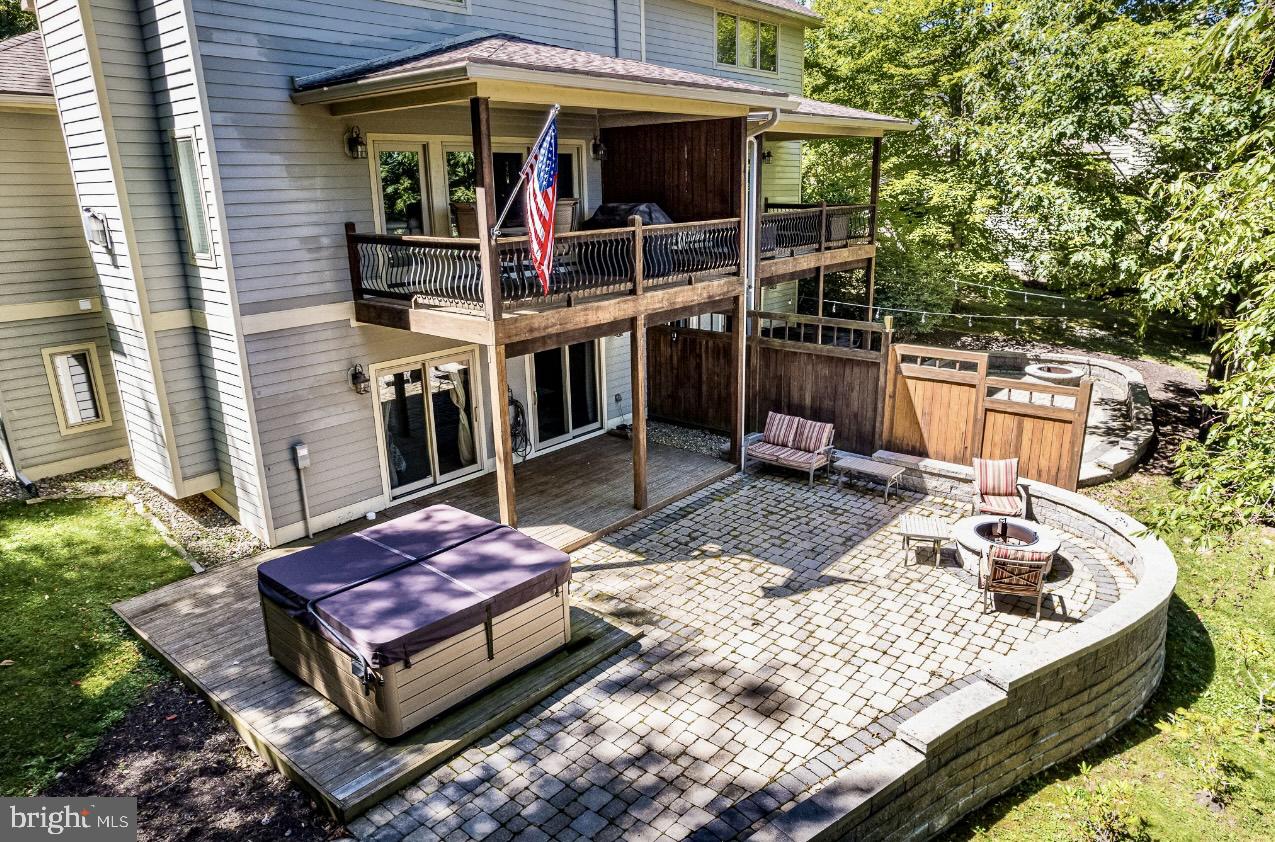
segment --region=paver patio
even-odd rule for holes
[[[364,840],[636,839],[745,838],[753,827],[816,790],[848,762],[883,741],[907,716],[966,682],[983,660],[1031,643],[1103,609],[1134,583],[1128,571],[1091,543],[1067,535],[1050,587],[1066,607],[1049,598],[1040,623],[1033,622],[1027,602],[1002,598],[995,613],[983,613],[973,579],[948,548],[936,570],[926,547],[903,551],[894,524],[905,512],[955,520],[967,513],[957,502],[911,494],[884,504],[875,489],[848,490],[768,474],[731,477],[574,553],[573,599],[646,629],[645,637],[436,771],[350,822],[349,832]]]

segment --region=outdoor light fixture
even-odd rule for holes
[[[108,251],[112,249],[111,237],[106,216],[87,207],[83,207],[82,210],[85,229],[87,239],[90,244],[104,249]]]
[[[591,155],[595,161],[605,161],[607,156],[607,150],[601,138],[600,131],[600,120],[598,115],[595,111],[595,131],[591,146]]]
[[[368,156],[368,149],[366,139],[358,126],[353,126],[345,133],[345,149],[347,156],[353,159],[366,159]]]
[[[772,151],[768,150],[763,153],[762,158],[762,164],[768,164],[772,163],[773,159],[773,155]]]
[[[348,380],[351,387],[356,394],[365,395],[370,393],[371,389],[371,381],[361,364],[357,364],[348,371]]]

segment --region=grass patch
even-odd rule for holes
[[[985,839],[1000,842],[1145,838],[1185,842],[1203,839],[1268,840],[1275,837],[1275,720],[1271,706],[1259,709],[1259,692],[1250,676],[1275,678],[1275,531],[1255,528],[1227,538],[1202,543],[1196,534],[1163,535],[1178,559],[1179,579],[1170,613],[1164,681],[1150,703],[1136,719],[1103,744],[1075,760],[1038,775],[970,817],[946,836],[948,840]],[[1094,495],[1136,517],[1165,500],[1171,486],[1168,478],[1137,476],[1099,488]],[[1110,832],[1117,823],[1126,826],[1127,833]]]
[[[30,795],[42,789],[58,771],[90,753],[104,731],[117,721],[147,687],[163,675],[161,665],[144,655],[140,645],[109,607],[114,602],[190,575],[190,567],[123,500],[59,500],[32,506],[21,503],[0,504],[0,658],[10,664],[0,669],[0,795]]]

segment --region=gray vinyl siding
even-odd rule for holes
[[[348,386],[348,369],[359,362],[367,370],[375,364],[462,346],[450,341],[386,328],[351,327],[347,320],[249,335],[247,343],[255,408],[273,524],[276,529],[301,522],[299,487],[291,449],[295,443],[306,442],[313,462],[307,476],[311,515],[316,517],[378,496],[383,493],[381,467],[375,427],[375,394],[358,395]],[[485,408],[489,405],[484,389],[477,385],[485,381],[483,370],[473,371],[475,389]]]
[[[205,368],[200,360],[196,329],[189,327],[155,333],[154,337],[158,351],[165,362],[165,380],[167,401],[182,477],[187,479],[218,471],[217,451],[214,444],[204,379]]]
[[[124,446],[124,427],[120,420],[121,407],[110,361],[111,357],[105,329],[99,313],[0,323],[0,401],[4,408],[4,420],[15,459],[22,470],[33,475],[45,475],[41,467],[53,463],[105,454]],[[58,399],[55,385],[49,382],[42,352],[46,347],[91,344],[96,347],[103,380],[102,385],[112,421],[110,426],[62,435],[58,425],[54,401]]]
[[[630,331],[618,336],[609,336],[604,338],[604,351],[606,387],[605,400],[609,422],[613,424],[622,416],[629,415],[632,411],[631,370],[631,344]],[[618,393],[620,401],[616,402],[615,397]]]
[[[106,215],[114,247],[112,254],[100,249],[91,250],[108,325],[112,360],[136,472],[147,479],[170,487],[177,478],[166,447],[162,408],[146,338],[138,328],[142,309],[129,241],[123,227],[123,202],[112,164],[106,124],[106,104],[113,115],[121,169],[125,176],[156,162],[154,126],[148,134],[137,114],[150,103],[150,82],[129,59],[127,40],[121,45],[117,35],[127,32],[126,11],[105,8],[97,33],[97,45],[102,59],[103,89],[99,90],[79,5],[73,0],[50,0],[39,6],[41,25],[79,202]],[[163,267],[157,267],[157,287],[172,291],[172,283],[165,284]],[[142,218],[154,217],[155,205],[141,202]],[[139,257],[155,244],[144,236],[138,243]]]
[[[646,60],[653,63],[734,79],[789,93],[800,94],[803,89],[804,45],[804,29],[801,25],[786,22],[779,25],[778,70],[773,73],[716,64],[715,10],[711,7],[677,0],[645,0],[646,16]],[[741,11],[740,17],[749,17],[749,12]],[[756,17],[765,18],[764,14],[759,12]]]

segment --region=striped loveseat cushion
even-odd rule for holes
[[[762,438],[763,442],[785,448],[793,447],[794,438],[802,421],[800,418],[770,411],[768,415]]]
[[[826,447],[831,444],[834,430],[832,424],[800,419],[791,446],[798,450],[814,453]]]

